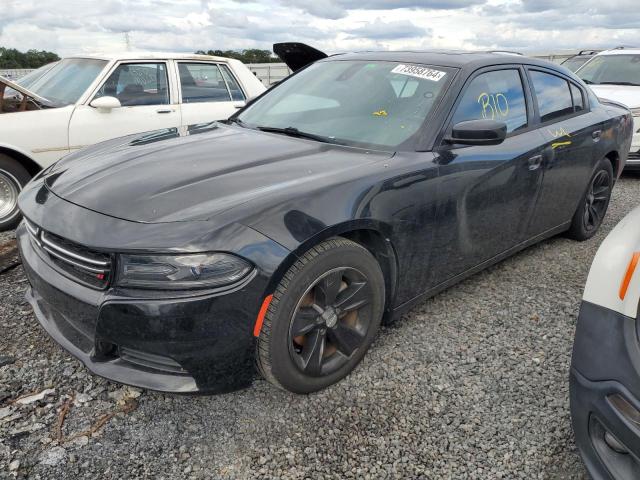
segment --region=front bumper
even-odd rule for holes
[[[255,272],[239,284],[225,290],[180,293],[125,290],[112,288],[102,291],[83,286],[53,269],[36,247],[23,224],[17,229],[17,238],[25,272],[31,286],[26,295],[40,323],[55,340],[96,374],[123,383],[166,392],[191,392],[216,393],[234,390],[250,385],[254,376],[254,361],[255,341],[252,334],[253,325],[266,284],[263,277]]]
[[[571,415],[576,442],[589,473],[595,480],[602,479],[630,480],[640,478],[640,347],[636,320],[606,308],[583,301],[578,320],[571,367],[570,384]]]
[[[630,170],[635,170],[640,169],[640,117],[634,117],[634,127],[631,147],[627,162],[624,168]]]

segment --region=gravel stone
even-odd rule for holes
[[[247,390],[219,396],[179,396],[132,389],[94,376],[46,335],[37,322],[23,296],[28,283],[20,266],[0,274],[0,353],[16,361],[0,367],[0,428],[0,477],[41,479],[202,478],[362,479],[397,478],[428,479],[583,479],[587,476],[573,441],[569,415],[568,376],[572,343],[582,291],[592,258],[608,231],[637,205],[640,194],[640,177],[627,174],[618,183],[603,227],[596,237],[581,244],[559,236],[528,249],[420,304],[392,326],[383,328],[371,351],[352,375],[325,391],[302,397],[279,390],[260,380]],[[19,397],[38,394],[50,388],[56,391],[24,406],[8,402]],[[86,433],[103,415],[119,412],[91,435]],[[69,406],[59,439],[56,425],[64,405]],[[137,407],[127,413],[120,412],[124,401],[137,402]]]

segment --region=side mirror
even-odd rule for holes
[[[445,139],[448,143],[479,146],[488,145],[496,145],[500,144],[505,140],[507,133],[507,125],[503,122],[481,119],[483,120],[475,120],[460,122],[454,125],[451,135]]]
[[[117,98],[110,96],[104,96],[93,100],[90,104],[91,107],[96,108],[106,113],[111,111],[112,109],[121,107],[121,103]]]

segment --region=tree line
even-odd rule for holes
[[[60,60],[60,57],[55,53],[43,50],[36,50],[34,49],[23,52],[16,49],[0,47],[0,69],[34,69],[49,63]],[[282,61],[268,50],[254,49],[245,49],[240,51],[234,50],[200,50],[194,53],[238,59],[244,63],[276,63]]]
[[[55,53],[43,50],[37,50],[33,49],[25,52],[18,51],[17,49],[11,49],[0,47],[0,69],[33,69],[38,68],[46,64],[60,60],[59,56]]]
[[[272,52],[268,50],[252,49],[245,49],[240,51],[232,50],[199,50],[194,53],[231,58],[239,60],[245,63],[277,63],[282,61],[278,57],[274,56]]]

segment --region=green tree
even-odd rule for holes
[[[0,47],[0,68],[5,69],[34,68],[34,69],[49,63],[60,60],[60,57],[54,53],[42,50],[29,50],[26,52],[21,52],[16,49],[11,49]]]

